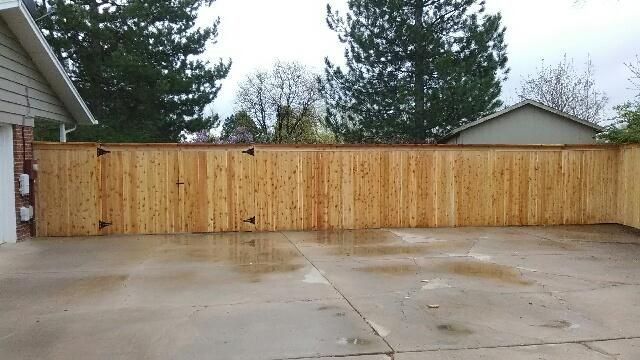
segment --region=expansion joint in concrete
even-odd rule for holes
[[[391,351],[390,354],[396,353],[394,349],[390,344],[374,327],[367,319],[354,305],[344,294],[343,292],[339,290],[335,284],[307,257],[300,249],[285,233],[281,233],[284,238],[296,249],[301,256],[305,258],[308,263],[311,264],[314,268],[331,286],[340,296],[364,322],[368,325],[372,332],[382,340]]]

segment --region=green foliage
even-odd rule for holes
[[[609,127],[606,132],[599,137],[603,140],[614,143],[640,143],[640,102],[638,103],[629,103],[616,107],[618,114],[619,122]]]
[[[259,138],[260,132],[258,127],[250,116],[246,111],[240,111],[226,118],[223,123],[222,131],[221,135],[221,139],[227,140],[235,134],[236,130],[242,128],[247,129],[254,139]]]
[[[316,130],[319,124],[319,118],[314,111],[310,110],[304,111],[287,106],[283,106],[278,109],[276,117],[276,122],[274,126],[274,131],[272,135],[271,142],[278,143],[316,143]]]
[[[473,120],[500,107],[501,82],[508,72],[504,31],[500,14],[492,15],[485,14],[484,1],[474,0],[348,0],[349,12],[345,18],[328,7],[328,25],[346,45],[346,71],[326,60],[325,79],[320,84],[328,107],[327,126],[348,142],[428,142],[436,140],[463,123]]]
[[[170,142],[179,140],[183,131],[194,132],[216,126],[217,116],[206,116],[203,109],[215,99],[220,88],[219,82],[227,76],[231,64],[220,61],[214,64],[198,59],[203,53],[207,43],[215,41],[219,19],[214,19],[207,28],[194,27],[201,6],[210,5],[214,0],[119,0],[107,1],[85,0],[46,0],[48,6],[55,8],[55,13],[39,22],[48,40],[84,99],[100,123],[100,126],[84,126],[68,136],[73,140],[140,142]]]
[[[240,111],[230,116],[224,120],[220,140],[225,143],[237,143],[239,138],[242,140],[246,139],[248,135],[254,142],[263,143],[335,143],[336,141],[334,134],[322,127],[320,116],[314,113],[310,113],[301,117],[297,111],[287,107],[283,107],[278,113],[272,131],[265,132],[256,123],[246,111]]]

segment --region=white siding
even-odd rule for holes
[[[31,116],[63,122],[71,122],[72,118],[61,102],[37,68],[27,53],[19,43],[4,21],[0,18],[0,121],[12,123],[21,124],[23,116],[29,114],[28,104],[31,108]]]

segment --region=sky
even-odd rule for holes
[[[630,90],[629,73],[625,64],[635,60],[636,55],[640,55],[640,0],[570,0],[487,0],[487,10],[492,13],[501,12],[507,31],[505,36],[508,47],[510,75],[504,85],[502,98],[507,105],[517,102],[517,91],[523,78],[536,72],[544,58],[545,64],[556,64],[566,55],[575,62],[579,71],[589,56],[595,67],[597,88],[606,92],[610,99],[610,108],[633,98],[634,92]],[[325,56],[337,63],[342,63],[344,49],[333,32],[326,26],[326,6],[328,2],[336,9],[346,9],[346,0],[217,0],[211,7],[203,9],[199,18],[199,25],[207,25],[216,17],[222,18],[217,43],[209,45],[204,57],[213,61],[230,58],[233,62],[230,74],[222,83],[222,89],[211,109],[223,118],[233,113],[235,109],[234,100],[238,85],[247,75],[258,69],[269,69],[276,60],[301,62],[319,73],[323,72]]]

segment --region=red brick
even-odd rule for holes
[[[15,177],[14,181],[15,191],[16,215],[17,223],[17,234],[18,242],[27,239],[32,236],[31,231],[31,222],[21,222],[20,219],[19,209],[23,206],[28,207],[30,204],[29,196],[22,197],[19,192],[19,176],[23,173],[24,165],[24,159],[28,160],[33,159],[32,145],[33,139],[33,129],[30,127],[25,127],[17,125],[14,125],[13,129],[14,149],[14,167]],[[23,146],[23,133],[24,135],[24,149]]]

